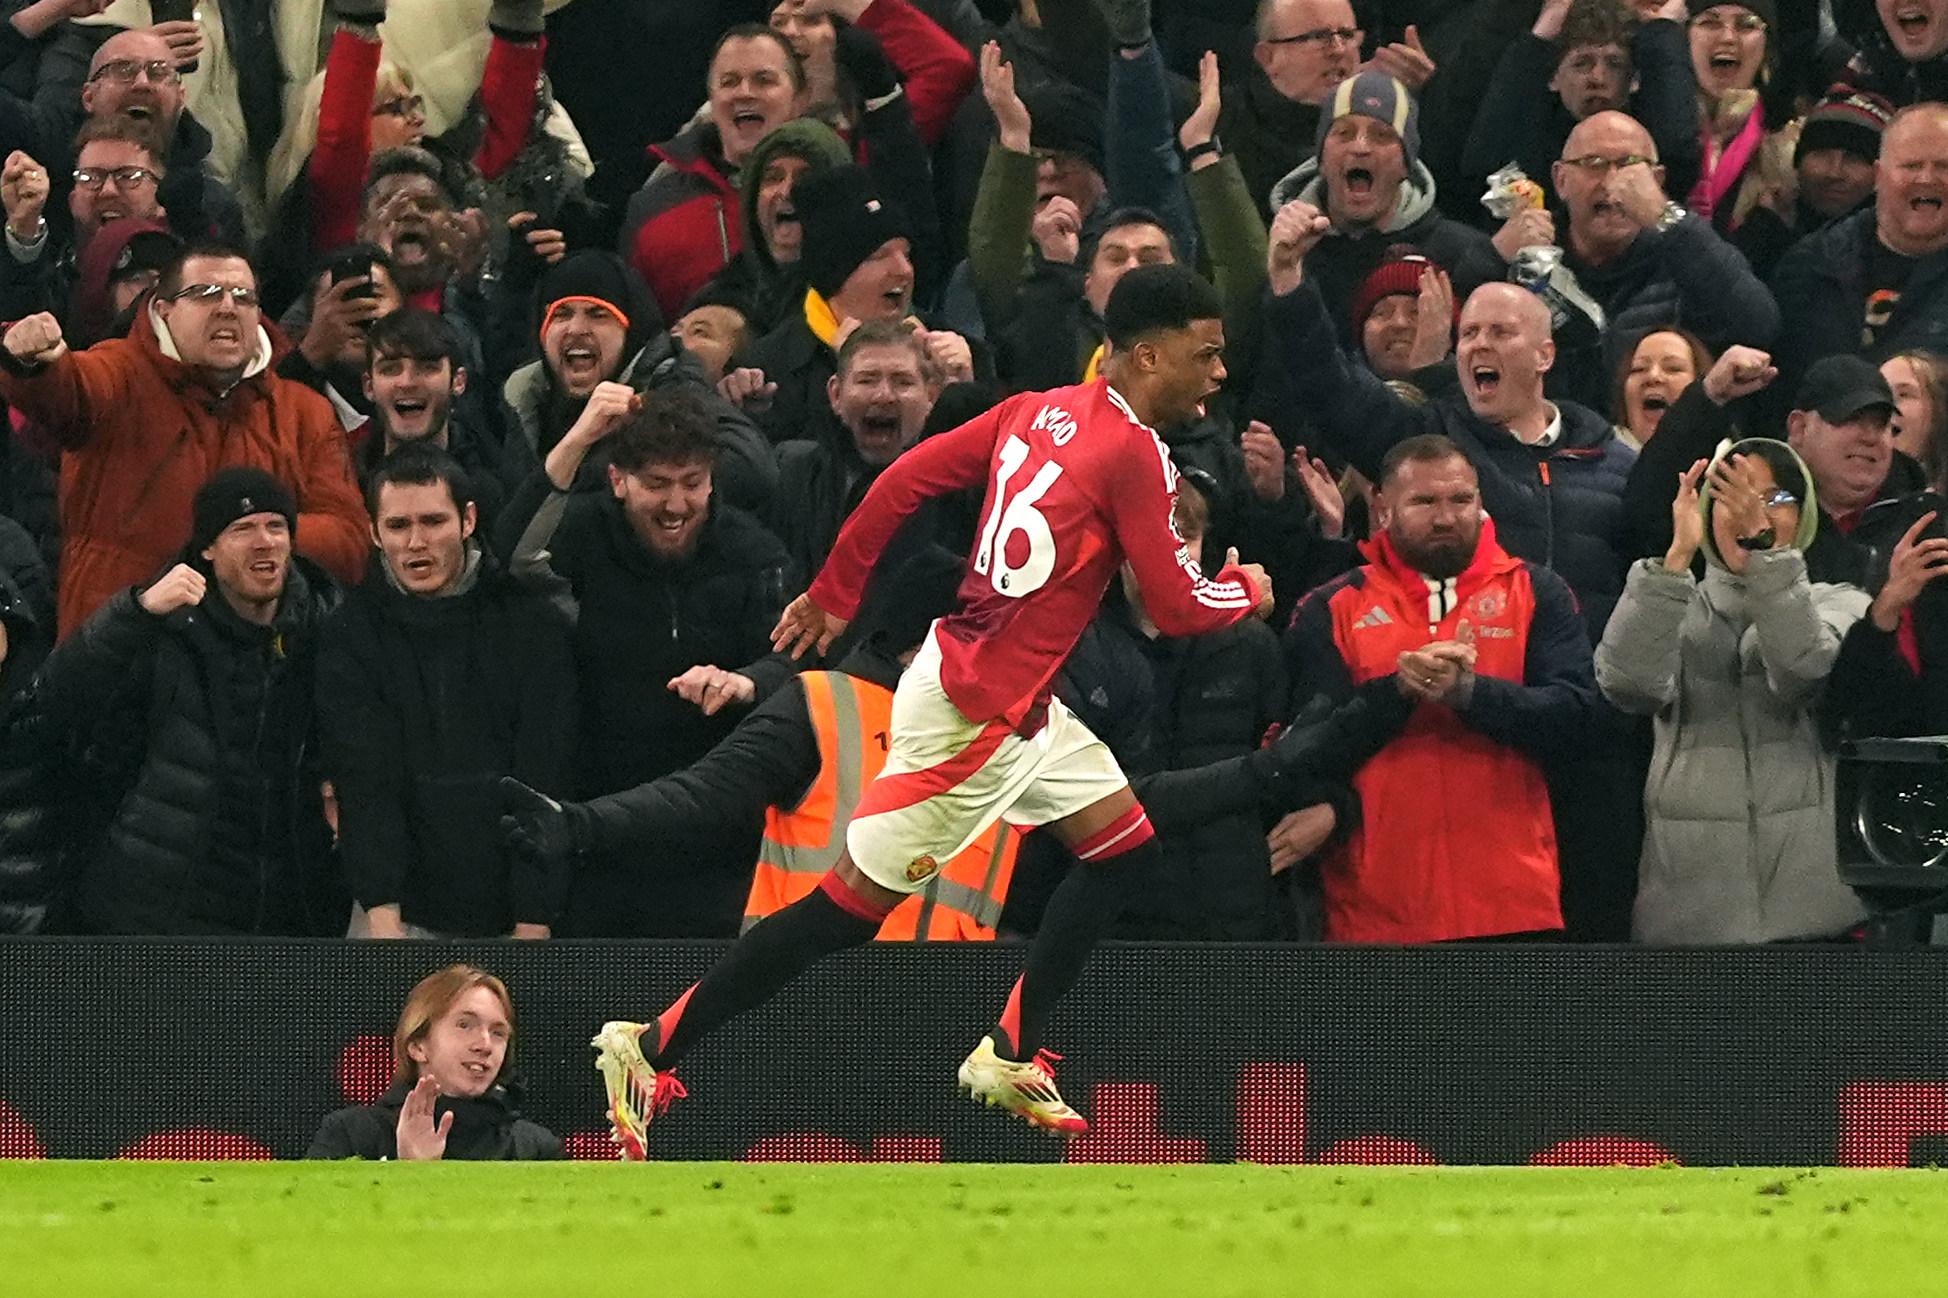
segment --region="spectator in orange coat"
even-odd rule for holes
[[[189,539],[189,503],[199,486],[220,468],[243,465],[267,470],[293,492],[299,507],[299,551],[347,583],[358,579],[367,558],[369,535],[342,433],[330,404],[314,391],[272,373],[274,341],[259,316],[254,271],[242,254],[222,245],[189,246],[169,263],[130,335],[76,353],[68,348],[56,319],[44,312],[16,322],[0,340],[0,394],[63,446],[61,507],[62,541],[58,626],[64,636],[121,589],[153,580]]]

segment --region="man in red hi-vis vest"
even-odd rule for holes
[[[1015,397],[962,427],[923,442],[886,469],[847,524],[817,581],[782,616],[773,644],[796,651],[828,647],[856,614],[873,561],[924,499],[984,484],[986,498],[955,611],[936,623],[894,695],[888,761],[849,825],[846,850],[813,893],[751,928],[724,959],[655,1021],[607,1023],[595,1040],[616,1136],[626,1157],[643,1157],[647,1119],[682,1092],[667,1070],[710,1029],[770,996],[820,957],[870,940],[890,912],[996,821],[1050,828],[1080,861],[1051,898],[1022,974],[998,1020],[959,1068],[961,1087],[1047,1131],[1075,1136],[1088,1125],[1061,1097],[1039,1039],[1056,1002],[1079,975],[1095,942],[1114,920],[1123,894],[1160,856],[1152,827],[1106,747],[1049,694],[1048,683],[1097,609],[1107,584],[1127,561],[1160,630],[1180,636],[1220,629],[1271,605],[1271,589],[1261,569],[1232,565],[1208,578],[1171,526],[1176,474],[1154,429],[1192,416],[1223,379],[1221,305],[1214,288],[1180,265],[1133,269],[1113,291],[1103,317],[1111,348],[1100,378],[1086,385]],[[1275,777],[1286,760],[1324,767],[1363,755],[1351,737],[1316,748],[1273,747],[1252,755]]]

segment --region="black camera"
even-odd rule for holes
[[[1911,738],[1862,738],[1842,746],[1837,768],[1837,859],[1839,876],[1877,916],[1903,914],[1918,919],[1948,909],[1948,735]]]

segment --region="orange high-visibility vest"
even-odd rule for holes
[[[821,770],[796,807],[768,809],[759,861],[745,910],[744,927],[808,894],[838,861],[845,845],[845,832],[863,793],[884,767],[889,747],[892,692],[876,684],[837,672],[809,671],[799,675],[819,748]],[[877,936],[881,940],[992,940],[1015,864],[1020,835],[1004,822],[999,822],[942,867],[936,876],[887,916]]]

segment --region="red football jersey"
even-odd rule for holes
[[[1205,576],[1172,524],[1177,474],[1161,441],[1102,379],[1086,385],[1019,395],[955,430],[925,440],[883,471],[844,528],[810,592],[813,603],[836,617],[854,617],[873,563],[903,522],[925,499],[986,482],[986,496],[975,546],[958,593],[958,608],[939,624],[943,685],[950,699],[972,721],[1025,718],[1098,609],[1106,587],[1126,560],[1131,564],[1151,618],[1166,636],[1187,636],[1221,629],[1253,613],[1260,595],[1244,572],[1229,566],[1214,580]]]

